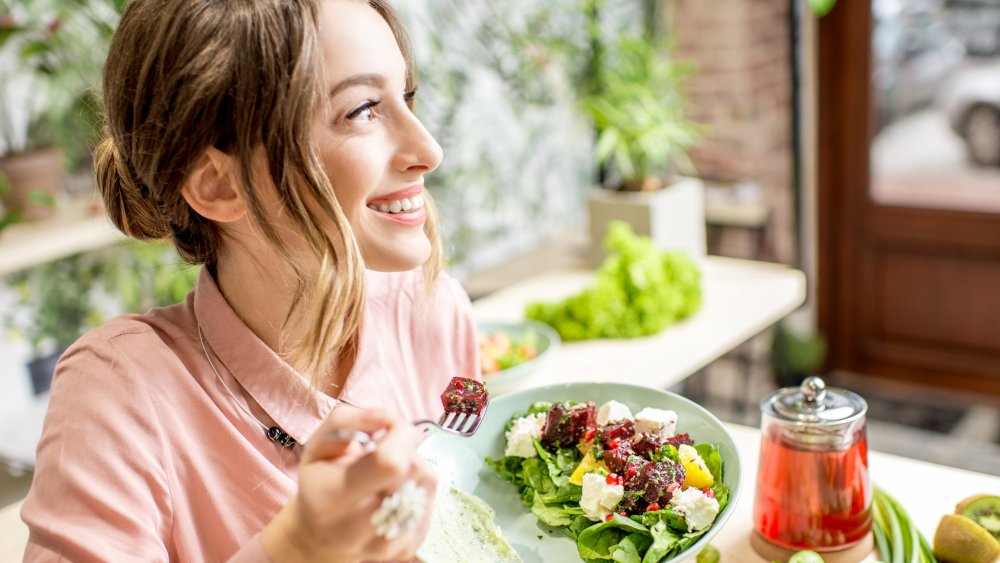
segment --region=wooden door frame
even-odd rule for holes
[[[869,350],[860,350],[858,331],[873,330],[865,308],[873,298],[876,279],[860,279],[859,275],[873,277],[875,251],[871,246],[875,240],[898,247],[921,244],[959,245],[965,255],[1000,261],[1000,228],[995,214],[876,205],[870,200],[870,147],[875,116],[872,103],[871,66],[871,41],[873,26],[870,1],[842,1],[817,24],[817,222],[816,309],[818,326],[828,342],[828,373],[846,372],[868,376],[883,376],[934,386],[957,387],[1000,395],[1000,379],[899,367],[889,362],[873,360]],[[926,233],[912,233],[915,222],[928,227]],[[1000,363],[982,368],[1000,374]]]
[[[851,270],[837,265],[848,264],[858,255],[856,247],[857,237],[838,237],[838,233],[857,233],[863,230],[864,195],[870,182],[869,135],[860,135],[838,125],[851,116],[864,116],[864,132],[871,128],[870,49],[872,22],[869,2],[862,0],[840,1],[831,12],[819,20],[817,27],[817,211],[817,318],[820,329],[828,342],[828,356],[836,369],[858,369],[854,361],[859,356],[850,338],[844,338],[856,323],[853,310],[835,311],[836,303],[853,302],[851,293],[855,290]],[[865,190],[842,188],[850,186],[865,186]],[[843,40],[854,30],[852,41]]]

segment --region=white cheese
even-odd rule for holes
[[[677,511],[683,514],[688,527],[688,531],[700,531],[709,527],[719,513],[719,504],[717,500],[704,494],[701,490],[693,487],[681,490],[675,490],[670,500],[670,504],[674,506]]]
[[[516,419],[511,428],[505,433],[506,441],[505,456],[514,456],[528,458],[538,456],[533,444],[533,439],[541,438],[546,418],[546,413],[537,413]]]
[[[597,425],[601,426],[625,420],[634,420],[631,411],[627,405],[614,400],[610,400],[599,408],[596,418]]]
[[[582,494],[580,504],[584,511],[585,516],[592,521],[601,521],[612,512],[624,496],[624,486],[617,484],[607,484],[606,476],[593,472],[583,475]]]
[[[678,418],[676,412],[672,411],[646,407],[635,414],[635,429],[637,435],[643,433],[657,435],[665,438],[673,436],[675,432]]]

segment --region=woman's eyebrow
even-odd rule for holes
[[[329,96],[334,96],[343,90],[349,87],[359,85],[364,85],[376,87],[384,87],[385,83],[385,77],[380,74],[372,73],[365,73],[351,76],[337,83],[330,91]]]

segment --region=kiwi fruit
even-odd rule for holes
[[[941,520],[934,535],[933,546],[934,557],[943,562],[956,563],[993,563],[1000,555],[1000,543],[989,532],[967,517],[956,514],[946,514]]]
[[[986,495],[976,495],[965,500],[958,505],[956,512],[974,521],[989,532],[994,538],[1000,541],[1000,496]]]

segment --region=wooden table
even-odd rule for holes
[[[503,392],[556,383],[622,381],[663,388],[676,384],[784,317],[801,305],[806,297],[806,280],[802,272],[782,265],[770,263],[706,256],[701,260],[703,303],[695,315],[653,336],[626,340],[600,340],[564,343],[554,359],[550,361],[536,374],[513,385],[501,387]],[[577,292],[593,282],[593,271],[580,269],[550,272],[518,282],[474,302],[474,315],[481,321],[511,322],[523,319],[524,306],[530,302],[558,300]]]

